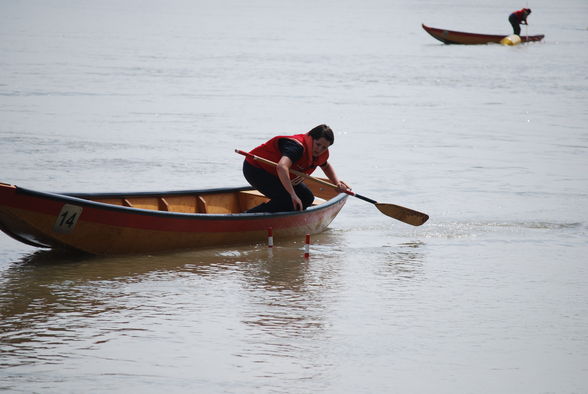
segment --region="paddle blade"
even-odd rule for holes
[[[415,226],[419,226],[425,223],[429,218],[427,214],[416,211],[411,209],[396,205],[392,204],[382,203],[375,203],[376,207],[384,214],[398,220],[411,225]]]

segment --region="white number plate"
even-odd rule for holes
[[[60,233],[69,233],[73,231],[80,216],[82,212],[82,207],[66,204],[62,208],[58,216],[53,228],[54,231]]]

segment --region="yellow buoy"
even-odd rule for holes
[[[503,46],[504,45],[512,46],[520,44],[522,42],[520,36],[516,35],[517,34],[513,34],[503,38],[500,42]]]

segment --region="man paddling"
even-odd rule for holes
[[[514,34],[519,35],[521,31],[520,24],[528,25],[527,18],[531,13],[531,9],[527,8],[522,9],[514,12],[509,16],[509,21],[513,28]]]
[[[276,136],[263,144],[253,149],[250,153],[278,163],[277,167],[270,166],[248,157],[244,160],[243,172],[246,179],[253,187],[271,199],[247,211],[250,213],[304,210],[314,202],[314,196],[308,187],[302,182],[303,178],[290,174],[289,169],[291,168],[309,175],[319,166],[332,183],[336,185],[342,191],[350,189],[348,185],[339,180],[332,165],[327,161],[329,154],[328,148],[334,143],[334,133],[330,127],[323,124],[314,128],[307,133],[288,136]]]

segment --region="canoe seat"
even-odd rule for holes
[[[268,201],[268,198],[260,192],[256,190],[245,190],[239,192],[239,198],[238,196],[239,202],[240,212],[244,212],[249,209],[250,209],[264,202]]]
[[[169,211],[169,204],[165,198],[161,197],[158,200],[158,210],[163,211]]]
[[[243,190],[245,191],[241,191],[240,193],[252,196],[260,197],[264,198],[268,198],[266,196],[257,190]]]
[[[265,200],[269,199],[263,194],[257,190],[248,190],[239,192],[245,195],[257,198],[261,198]],[[326,200],[319,197],[315,196],[312,206],[320,205],[321,204],[326,202]]]
[[[312,206],[314,206],[322,204],[326,202],[326,200],[319,197],[316,197],[315,195],[314,202],[313,200]]]
[[[196,201],[196,213],[208,213],[207,204],[205,199],[201,196],[197,196]]]

